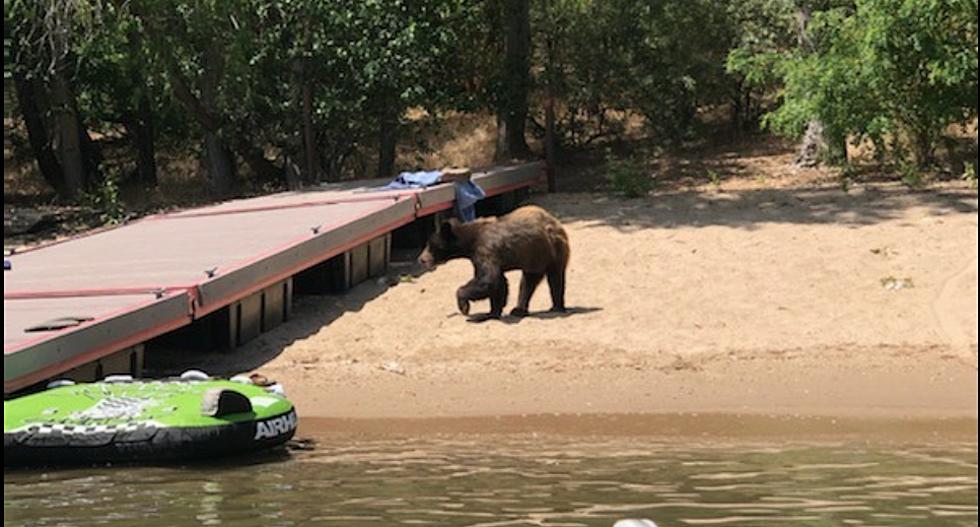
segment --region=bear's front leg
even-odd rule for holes
[[[462,287],[457,290],[457,303],[459,311],[464,315],[468,315],[470,308],[470,302],[464,291]]]
[[[469,315],[470,306],[470,302],[487,298],[490,296],[490,289],[486,282],[474,278],[462,286],[457,291],[457,302],[459,311],[465,315]]]
[[[465,315],[469,314],[470,302],[489,298],[491,302],[491,310],[489,314],[481,317],[476,321],[481,321],[491,318],[500,318],[507,299],[508,289],[507,279],[502,274],[486,275],[475,278],[457,290],[457,302],[460,312]]]

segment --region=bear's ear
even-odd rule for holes
[[[440,235],[444,240],[450,241],[456,238],[456,234],[455,231],[459,224],[459,221],[455,218],[450,218],[442,223],[440,226]]]

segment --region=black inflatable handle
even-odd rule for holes
[[[202,415],[214,417],[219,417],[227,415],[243,413],[249,413],[253,411],[252,405],[248,397],[234,390],[218,388],[214,388],[206,391],[203,396],[201,409]]]

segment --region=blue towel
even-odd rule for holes
[[[476,202],[482,199],[486,196],[484,191],[472,181],[457,181],[455,185],[456,201],[455,206],[457,217],[465,223],[474,220],[476,216],[475,207]]]
[[[457,216],[462,222],[469,222],[475,220],[475,203],[486,196],[484,191],[472,181],[456,181],[455,186],[456,197],[455,208]],[[414,188],[424,188],[438,183],[442,175],[442,171],[422,171],[418,172],[402,172],[392,181],[378,190],[398,190]]]
[[[422,171],[420,172],[402,172],[391,182],[382,188],[388,190],[398,190],[403,189],[425,187],[437,184],[442,174],[442,171]]]

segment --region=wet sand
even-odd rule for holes
[[[310,370],[294,373],[264,368],[284,380],[289,395],[305,415],[337,417],[468,417],[491,415],[711,412],[765,415],[862,417],[977,417],[977,371],[950,357],[931,356],[933,349],[905,355],[908,350],[901,348],[893,350],[800,351],[778,358],[699,358],[697,365],[678,370],[669,364],[663,367],[549,371],[499,370],[492,366],[458,365],[425,368],[411,363],[403,376],[383,371],[363,371],[346,379],[321,378]],[[807,353],[817,356],[793,356]]]
[[[771,441],[813,444],[860,442],[874,444],[956,444],[977,441],[977,420],[969,417],[936,418],[932,417],[885,418],[879,417],[838,417],[740,414],[736,413],[692,413],[570,414],[482,416],[474,417],[377,418],[341,418],[303,417],[296,436],[302,441],[312,438],[317,442],[344,439],[374,440],[384,438],[444,437],[448,438],[477,436],[491,443],[495,437],[512,439],[516,437],[537,438],[546,444],[554,437],[628,438],[643,438],[680,444],[705,438],[738,442]]]
[[[368,282],[342,297],[300,298],[293,320],[230,354],[194,357],[195,365],[217,373],[258,370],[284,383],[302,416],[347,419],[398,419],[539,415],[714,413],[751,416],[970,420],[976,436],[977,400],[977,190],[951,186],[916,192],[892,185],[871,185],[844,192],[839,187],[761,188],[666,193],[642,200],[622,200],[599,194],[538,195],[532,200],[557,215],[568,229],[572,248],[567,301],[573,312],[564,316],[549,315],[547,286],[540,287],[532,302],[532,317],[474,324],[455,312],[454,292],[473,272],[466,261],[456,261],[399,282],[397,276],[418,273],[410,264],[393,265],[389,283]],[[511,307],[520,276],[511,272]],[[408,428],[441,427],[433,422]]]

